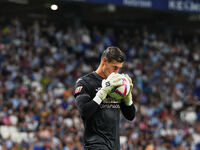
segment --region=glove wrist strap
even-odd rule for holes
[[[99,106],[101,104],[102,100],[97,94],[93,99],[93,101],[95,101]]]
[[[125,104],[128,106],[132,105],[133,103],[133,101],[131,100],[127,100],[129,101],[125,100]]]

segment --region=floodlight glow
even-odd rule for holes
[[[108,4],[107,7],[108,11],[111,12],[115,12],[116,10],[116,6],[112,4]]]
[[[58,8],[59,7],[55,4],[52,4],[51,7],[52,10],[57,10]]]

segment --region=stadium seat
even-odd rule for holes
[[[1,126],[0,131],[1,135],[3,139],[7,139],[10,135],[10,131],[8,126]]]
[[[9,126],[9,128],[10,134],[14,134],[12,133],[18,132],[18,131],[17,127],[13,126]]]
[[[11,134],[11,139],[15,142],[20,143],[21,142],[21,138],[19,132],[15,132]]]
[[[27,141],[25,140],[29,137],[28,136],[27,132],[20,132],[19,135],[20,133],[21,140]]]
[[[127,141],[127,137],[125,136],[120,136],[120,145],[122,145],[126,143]]]

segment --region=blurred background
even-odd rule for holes
[[[126,55],[126,62],[121,72],[128,73],[134,81],[133,95],[137,109],[136,118],[132,121],[127,121],[121,115],[120,126],[121,150],[200,150],[200,70],[200,34],[200,0],[194,0],[71,0],[0,0],[0,150],[83,150],[83,125],[74,102],[73,94],[75,82],[79,77],[97,69],[102,51],[109,46],[118,46]]]

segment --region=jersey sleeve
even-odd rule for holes
[[[129,106],[126,105],[124,101],[123,100],[120,104],[120,108],[123,115],[126,119],[132,121],[135,117],[136,110],[134,104],[133,104]]]
[[[75,99],[78,95],[80,95],[84,94],[89,95],[89,93],[87,85],[84,81],[83,79],[79,78],[76,82],[74,91],[74,95]]]
[[[93,100],[92,101],[91,96],[89,92],[87,83],[86,82],[85,83],[83,79],[78,79],[80,80],[77,80],[75,87],[74,95],[76,103],[76,105],[82,118],[84,119],[88,119],[99,109],[99,105]]]

